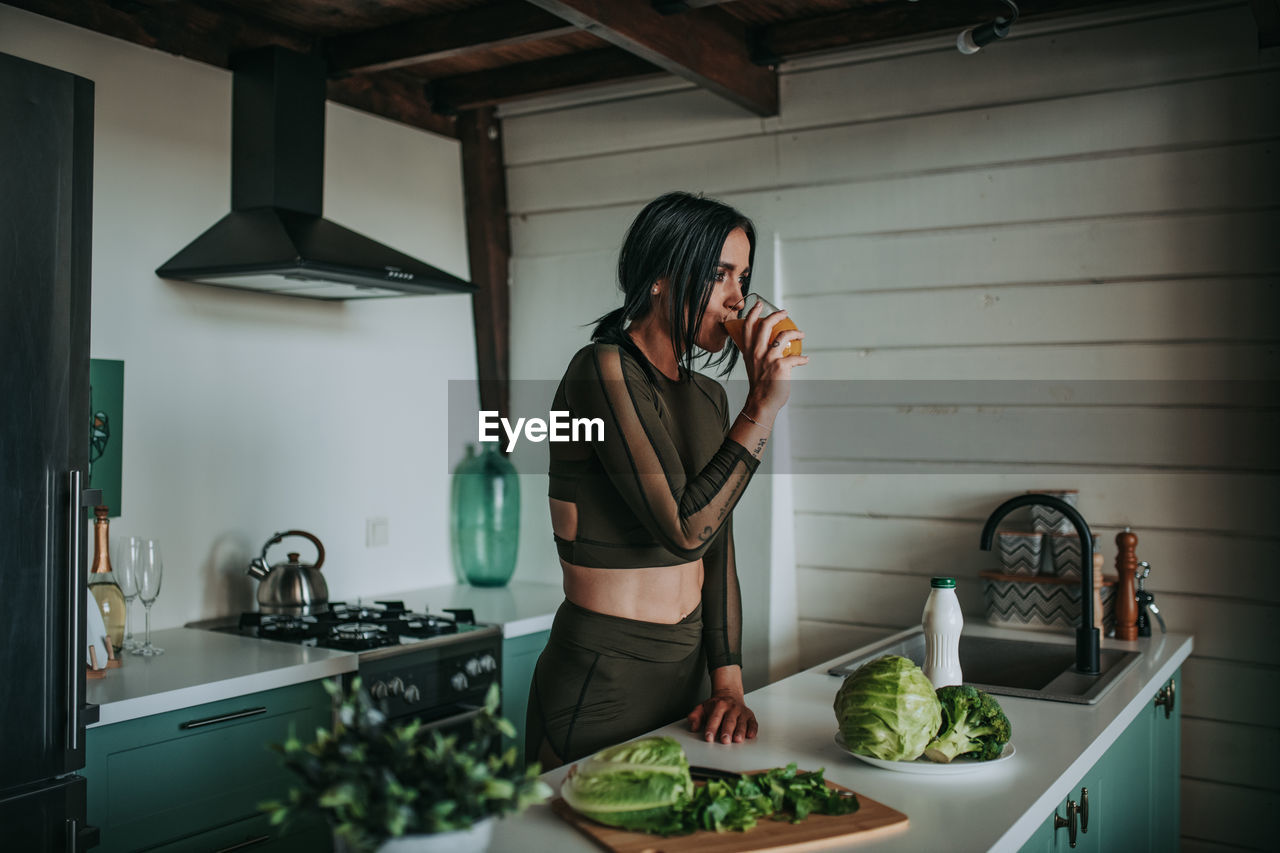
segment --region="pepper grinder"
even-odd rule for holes
[[[1102,600],[1104,557],[1102,552],[1100,539],[1095,539],[1093,543],[1092,565],[1093,577],[1093,603],[1094,625],[1099,631],[1101,636],[1105,636],[1104,615]]]
[[[1137,536],[1127,527],[1115,537],[1118,551],[1115,563],[1118,576],[1115,611],[1115,637],[1119,640],[1136,640],[1138,636],[1137,619],[1138,615],[1135,585],[1135,576],[1138,566],[1136,554]]]
[[[1139,637],[1151,637],[1151,631],[1150,622],[1147,615],[1148,610],[1155,616],[1161,627],[1162,633],[1166,633],[1166,627],[1162,615],[1154,602],[1154,595],[1145,590],[1145,580],[1149,576],[1151,568],[1148,562],[1142,560],[1138,565],[1141,571],[1137,576],[1136,602],[1137,606],[1137,628]]]

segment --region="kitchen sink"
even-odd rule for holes
[[[962,634],[959,646],[960,663],[965,682],[993,694],[1080,704],[1094,704],[1106,694],[1124,672],[1137,661],[1142,652],[1101,649],[1100,654],[1100,675],[1085,675],[1075,671],[1075,645],[1039,641],[1007,639]],[[922,629],[904,637],[884,641],[851,658],[845,660],[828,670],[831,675],[845,676],[871,659],[892,654],[907,657],[919,665],[924,664],[925,642]]]

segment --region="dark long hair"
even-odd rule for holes
[[[664,278],[668,284],[669,328],[679,364],[692,371],[697,332],[710,300],[723,244],[733,230],[742,227],[750,242],[750,265],[753,274],[757,234],[750,219],[729,205],[698,195],[678,191],[665,194],[646,205],[629,227],[618,259],[618,283],[624,295],[623,305],[597,319],[591,340],[617,344],[632,353],[647,370],[649,365],[625,331],[629,321],[646,317],[653,308],[652,284]],[[731,372],[739,356],[737,348],[728,344],[717,357],[707,352],[707,367],[722,365],[721,376]],[[749,278],[742,293],[749,290]]]

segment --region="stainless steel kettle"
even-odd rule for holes
[[[298,529],[276,533],[263,547],[260,556],[250,562],[247,573],[260,581],[257,594],[260,612],[265,613],[301,616],[324,612],[328,609],[328,595],[327,584],[320,570],[324,560],[325,552],[321,541],[313,534]],[[269,566],[266,559],[269,548],[289,536],[305,537],[315,544],[318,554],[314,564],[301,563],[297,552],[288,552],[288,561]]]

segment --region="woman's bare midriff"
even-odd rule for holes
[[[634,620],[674,625],[684,619],[697,607],[701,600],[703,576],[703,565],[701,559],[679,565],[621,569],[610,569],[579,566],[561,560],[566,598],[578,606],[597,612]],[[577,512],[573,503],[550,498],[553,529],[561,539],[574,540],[577,532]]]

